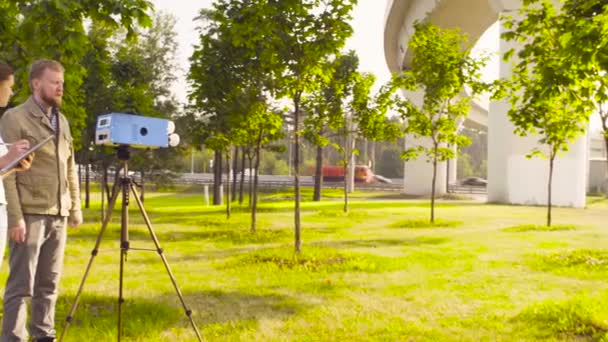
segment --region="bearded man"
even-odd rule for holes
[[[4,183],[8,208],[9,260],[10,273],[8,277],[3,300],[3,317],[1,341],[28,341],[28,335],[32,335],[34,341],[55,341],[55,309],[66,241],[66,224],[76,227],[82,223],[78,180],[75,165],[71,133],[67,119],[59,111],[62,102],[64,78],[64,69],[59,62],[45,59],[36,61],[31,66],[28,79],[32,95],[26,102],[6,112],[0,121],[0,131],[4,140],[9,142],[27,138],[32,146],[53,134],[53,139],[36,151],[36,157],[29,170],[4,177]],[[31,299],[31,313],[29,334],[26,328],[28,299]]]

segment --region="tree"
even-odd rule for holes
[[[97,116],[103,114],[111,112],[112,95],[110,89],[111,79],[110,68],[111,62],[110,39],[113,34],[112,30],[105,28],[104,24],[96,23],[92,23],[88,35],[90,46],[82,61],[83,67],[87,70],[87,74],[83,81],[82,89],[84,92],[84,101],[83,106],[86,113],[85,128],[81,136],[82,148],[77,154],[77,160],[79,164],[84,164],[86,168],[85,175],[85,207],[89,209],[90,193],[90,178],[89,170],[95,160],[99,161],[104,174],[105,179],[107,179],[107,169],[110,163],[110,159],[106,155],[101,153],[103,148],[94,146],[95,135]]]
[[[304,128],[303,133],[305,138],[317,147],[316,156],[313,201],[320,201],[323,177],[322,173],[323,161],[323,150],[329,143],[329,136],[345,125],[344,114],[344,103],[351,94],[359,61],[358,57],[354,51],[349,51],[346,55],[339,54],[333,60],[329,62],[327,68],[332,71],[332,75],[328,80],[319,79],[321,86],[304,99],[303,107],[307,115],[304,121]]]
[[[103,174],[105,189],[109,200],[110,194],[107,179],[107,169],[113,164],[115,151],[110,148],[101,146],[93,146],[97,115],[113,112],[123,112],[172,119],[178,110],[178,105],[170,90],[176,69],[175,56],[176,47],[175,18],[164,13],[155,13],[152,27],[133,26],[133,34],[139,38],[135,40],[127,40],[128,32],[124,30],[110,30],[105,23],[92,22],[88,32],[90,46],[81,63],[89,71],[83,81],[84,107],[87,114],[86,127],[82,135],[82,149],[79,153],[81,163],[97,162],[98,168]],[[144,179],[151,179],[159,186],[166,186],[174,176],[169,170],[176,165],[182,151],[181,147],[168,150],[143,151],[135,150],[129,164],[131,169],[140,171],[142,183],[141,195],[142,201],[144,197]],[[114,178],[119,177],[116,171]]]
[[[605,38],[608,34],[608,28],[605,24],[608,20],[608,1],[584,1],[568,0],[563,3],[563,10],[556,14],[563,25],[562,31],[564,35],[559,39],[563,46],[562,52],[568,61],[568,65],[578,65],[577,71],[581,74],[578,79],[585,79],[590,81],[582,86],[581,93],[586,93],[587,97],[595,102],[601,122],[603,135],[606,151],[608,151],[608,80],[606,76],[608,69],[608,43]]]
[[[260,111],[252,113],[254,115],[249,115],[247,120],[250,124],[252,128],[250,132],[255,132],[253,146],[255,164],[253,168],[254,175],[254,179],[252,191],[251,210],[251,224],[250,228],[251,232],[256,232],[257,216],[258,188],[259,173],[262,148],[271,142],[277,139],[281,136],[282,116],[280,112],[267,108],[262,108],[257,109]]]
[[[502,95],[508,97],[511,105],[508,115],[515,126],[515,133],[524,136],[535,134],[539,136],[539,143],[545,148],[535,148],[527,157],[541,156],[549,159],[549,171],[547,189],[547,226],[551,226],[551,199],[554,162],[560,152],[566,152],[570,143],[585,133],[589,118],[594,106],[588,90],[592,88],[592,80],[581,79],[579,70],[584,70],[585,62],[580,59],[569,58],[568,46],[573,35],[566,30],[572,26],[567,25],[568,15],[560,15],[552,0],[531,0],[525,2],[519,13],[522,19],[509,16],[505,18],[505,26],[508,30],[501,36],[507,40],[515,40],[524,44],[517,56],[511,78],[505,81],[505,91]],[[510,59],[516,51],[512,48],[504,56],[505,60]]]
[[[233,92],[240,83],[238,66],[240,58],[243,54],[234,47],[227,33],[230,22],[226,12],[221,9],[225,4],[217,2],[212,10],[201,9],[198,20],[204,24],[198,28],[199,34],[199,42],[190,58],[191,63],[188,78],[192,90],[189,94],[190,107],[188,113],[191,123],[190,130],[193,137],[197,137],[196,144],[203,144],[215,151],[214,164],[214,204],[221,204],[220,187],[222,183],[222,155],[230,146],[225,143],[230,141],[229,136],[230,132],[229,117],[232,112],[232,105],[228,100],[234,98]]]
[[[29,64],[34,60],[40,58],[51,58],[60,61],[65,68],[65,86],[63,110],[70,121],[77,149],[80,145],[80,132],[84,125],[87,114],[82,106],[84,98],[81,86],[88,71],[80,64],[91,46],[83,24],[88,20],[105,25],[109,30],[126,29],[129,39],[135,38],[135,25],[149,26],[151,22],[147,12],[151,9],[151,3],[145,0],[122,1],[102,0],[93,2],[86,0],[43,0],[39,1],[14,0],[0,2],[0,59],[5,60],[17,70],[17,93],[13,101],[23,102],[29,93],[26,74]]]
[[[212,10],[201,11],[201,18],[206,26],[200,28],[200,42],[192,56],[189,77],[193,90],[190,95],[193,106],[202,112],[206,120],[205,126],[210,133],[206,139],[214,142],[214,137],[223,136],[223,140],[213,146],[219,150],[232,144],[246,146],[249,157],[255,159],[253,189],[251,231],[255,233],[256,225],[257,199],[257,182],[261,149],[271,141],[278,139],[282,120],[269,105],[271,94],[272,64],[261,57],[268,53],[266,48],[269,38],[250,28],[261,26],[269,31],[272,23],[264,18],[263,6],[268,6],[263,2],[251,2],[220,0],[216,2]]]
[[[176,54],[177,50],[177,34],[175,30],[176,19],[172,15],[160,12],[153,16],[152,25],[148,28],[136,27],[135,31],[139,38],[137,42],[131,43],[126,43],[123,35],[114,35],[114,53],[110,70],[113,82],[110,87],[112,95],[112,111],[122,112],[168,119],[172,119],[177,115],[179,108],[177,101],[171,91],[171,87],[176,79],[175,75],[177,70]],[[147,178],[154,180],[157,185],[162,186],[169,184],[174,175],[169,171],[176,166],[176,161],[185,150],[181,147],[174,147],[169,149],[160,149],[149,151],[138,150],[133,156],[129,166],[134,170],[140,170],[142,185],[142,199],[143,197],[143,181]]]
[[[292,100],[294,113],[294,170],[296,199],[295,212],[295,248],[298,253],[301,249],[300,226],[300,191],[299,187],[300,153],[300,120],[301,102],[304,94],[316,88],[316,76],[328,74],[319,62],[328,56],[338,52],[352,31],[348,21],[355,0],[297,0],[265,1],[261,0],[241,1],[220,0],[214,3],[214,9],[205,13],[208,20],[205,36],[201,35],[201,44],[192,58],[191,79],[195,88],[191,95],[198,108],[205,108],[211,112],[222,109],[222,101],[231,97],[216,94],[231,89],[238,89],[233,84],[241,84],[241,90],[245,88],[275,97],[287,97]],[[209,63],[202,62],[208,50],[217,52]],[[209,65],[216,65],[218,69],[196,74]],[[240,77],[244,75],[256,75],[248,82],[249,77]],[[206,85],[216,89],[205,89]],[[215,76],[205,78],[205,74]],[[236,52],[231,54],[221,52]],[[243,63],[242,57],[247,59]],[[219,49],[220,45],[225,51]]]
[[[330,55],[338,53],[345,41],[352,33],[352,29],[349,23],[351,17],[350,13],[357,0],[282,0],[269,2],[265,12],[269,14],[265,20],[271,23],[272,31],[271,52],[264,57],[268,59],[281,61],[278,67],[273,69],[278,73],[275,81],[279,83],[276,89],[278,97],[288,97],[292,102],[293,109],[294,149],[293,170],[295,186],[295,197],[294,222],[295,226],[294,247],[296,253],[301,253],[300,192],[301,152],[300,148],[301,126],[301,108],[303,96],[319,87],[317,79],[330,77],[331,73],[321,61]]]
[[[470,106],[468,97],[458,97],[465,85],[470,86],[472,94],[478,94],[485,87],[478,81],[480,69],[484,62],[470,57],[466,37],[457,30],[441,29],[431,24],[418,22],[414,24],[415,32],[409,43],[409,47],[413,52],[412,68],[393,78],[395,83],[410,91],[424,90],[423,103],[419,106],[406,98],[398,104],[400,114],[406,122],[405,134],[410,134],[416,138],[430,140],[429,147],[422,143],[406,149],[402,157],[407,160],[418,158],[420,154],[424,154],[433,167],[431,194],[431,208],[430,221],[435,222],[435,194],[438,163],[454,158],[453,146],[459,147],[469,144],[469,139],[465,136],[457,134],[459,126],[467,116]]]

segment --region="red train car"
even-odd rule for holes
[[[344,166],[323,166],[322,170],[323,180],[326,181],[344,181]],[[367,166],[363,165],[356,165],[355,168],[355,182],[370,183],[374,181],[374,175],[372,171]]]

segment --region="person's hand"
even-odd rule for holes
[[[7,155],[9,159],[15,159],[22,155],[24,153],[29,149],[30,145],[29,141],[24,139],[22,139],[15,142],[11,145],[10,146],[8,150]]]
[[[82,212],[80,211],[74,211],[76,212],[71,212],[69,217],[68,218],[68,225],[72,228],[76,228],[82,224],[83,222]]]
[[[9,228],[9,236],[10,240],[14,241],[17,243],[23,243],[25,242],[26,234],[26,227],[24,219],[20,219],[15,226]]]
[[[35,153],[33,151],[32,153],[28,155],[25,159],[21,160],[18,166],[14,168],[17,170],[15,171],[24,171],[29,170],[32,164],[34,157]]]

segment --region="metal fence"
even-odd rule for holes
[[[295,183],[293,176],[281,175],[259,175],[258,185],[262,188],[269,188],[271,189],[293,187]],[[174,184],[189,185],[213,185],[213,174],[209,173],[182,173],[172,180]],[[359,190],[376,191],[386,191],[403,192],[403,179],[391,179],[391,183],[355,183],[355,188]],[[450,184],[447,191],[451,193],[472,194],[486,194],[486,186],[475,186],[454,184]],[[300,176],[300,183],[302,187],[314,187],[314,181],[312,176]],[[340,189],[344,186],[343,182],[330,182],[324,181],[323,188]],[[92,181],[101,181],[101,175],[91,171],[90,176]],[[139,172],[135,172],[131,175],[137,183],[141,180]],[[249,184],[250,178],[247,174],[244,179],[244,184]],[[83,171],[81,175],[83,182],[85,175]],[[237,181],[240,181],[240,175],[237,175]],[[108,176],[113,178],[113,173]]]

